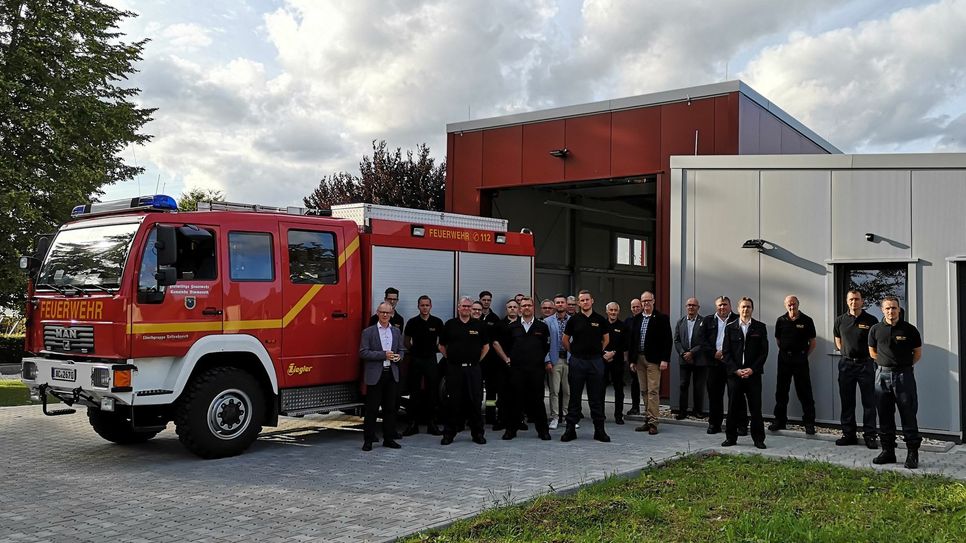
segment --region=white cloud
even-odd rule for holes
[[[210,36],[212,30],[193,23],[177,23],[164,28],[160,33],[160,39],[164,40],[170,49],[185,51],[190,51],[205,47],[211,44],[213,40]]]

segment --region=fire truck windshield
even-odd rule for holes
[[[60,291],[64,287],[74,287],[82,290],[86,287],[101,290],[118,287],[134,235],[139,227],[139,223],[124,223],[63,230],[58,233],[51,246],[36,281],[38,288],[47,288]]]

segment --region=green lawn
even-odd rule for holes
[[[34,403],[29,401],[29,393],[27,388],[20,380],[0,379],[0,407],[27,405]],[[48,403],[58,403],[60,401],[48,396]],[[39,405],[40,402],[35,402]]]
[[[461,541],[622,542],[724,541],[729,542],[841,542],[966,541],[966,484],[935,476],[916,476],[842,468],[823,463],[792,460],[770,460],[755,456],[717,456],[689,457],[652,469],[633,479],[612,478],[586,487],[567,497],[544,496],[520,505],[489,510],[476,517],[459,522],[445,530],[412,536],[408,541],[444,543]]]

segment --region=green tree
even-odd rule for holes
[[[183,193],[178,200],[178,209],[181,211],[196,211],[199,202],[209,202],[224,201],[225,196],[222,190],[211,189],[193,188]]]
[[[134,102],[140,90],[124,84],[140,57],[145,41],[124,42],[117,23],[135,14],[116,9],[96,0],[3,0],[0,4],[0,188],[0,306],[20,307],[25,280],[17,267],[17,256],[28,252],[36,235],[51,231],[68,218],[71,207],[101,195],[103,186],[133,177],[143,169],[126,164],[118,154],[130,144],[143,144],[151,137],[140,132],[155,109],[138,107]]]
[[[400,148],[389,151],[384,140],[377,142],[373,140],[373,156],[364,156],[360,164],[360,176],[355,176],[346,172],[338,172],[322,179],[318,187],[303,200],[306,207],[317,209],[325,209],[334,205],[350,203],[368,203],[442,211],[444,206],[445,176],[445,160],[438,165],[429,155],[430,151],[426,144],[418,145],[415,153],[410,150],[404,154]]]

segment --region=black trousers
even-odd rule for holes
[[[444,428],[444,434],[452,436],[460,432],[464,427],[464,423],[468,423],[473,436],[483,436],[484,431],[481,407],[483,394],[481,369],[479,364],[474,364],[465,367],[458,363],[447,362],[446,367],[446,397],[443,403],[446,414]]]
[[[692,413],[696,414],[703,413],[704,401],[704,394],[708,372],[707,366],[700,366],[693,364],[686,364],[682,363],[679,367],[681,372],[680,376],[679,395],[679,410],[681,414],[687,414],[688,410],[689,388],[693,393]]]
[[[626,370],[623,353],[617,353],[613,359],[609,362],[604,362],[605,370],[605,390],[607,384],[611,384],[614,389],[615,418],[623,418],[624,409],[624,387],[625,383],[624,379]]]
[[[918,428],[917,418],[918,404],[917,386],[912,367],[897,369],[892,369],[879,367],[876,373],[875,393],[879,420],[879,431],[880,439],[883,449],[894,450],[896,446],[896,434],[895,413],[898,408],[904,441],[909,449],[918,449],[922,441]]]
[[[439,392],[440,372],[436,356],[426,356],[412,356],[407,379],[413,413],[412,422],[418,424],[433,424],[437,415],[439,401],[438,396]]]
[[[364,441],[376,441],[376,418],[381,405],[383,414],[382,429],[383,439],[388,439],[396,434],[397,396],[397,385],[391,370],[387,368],[383,371],[377,384],[367,386],[366,403],[366,410],[364,418]]]
[[[761,406],[762,402],[761,394],[762,390],[761,375],[756,373],[747,378],[741,378],[733,374],[728,376],[729,402],[729,408],[726,427],[726,438],[735,442],[738,434],[738,428],[747,423],[745,418],[750,416],[750,434],[755,442],[764,441],[765,435]],[[747,405],[748,413],[744,412]]]
[[[838,377],[839,391],[842,408],[840,419],[844,436],[855,436],[857,432],[856,409],[856,386],[859,389],[863,411],[863,437],[876,437],[875,362],[869,358],[862,360],[853,360],[842,358],[838,365]]]
[[[706,378],[708,397],[708,402],[709,428],[720,429],[724,418],[724,400],[726,385],[728,382],[727,375],[724,364],[716,360],[707,369],[706,374]]]
[[[640,411],[640,396],[641,398],[640,386],[636,372],[630,372],[627,363],[622,363],[622,367],[626,368],[629,373],[630,377],[631,405],[631,409],[634,410]]]
[[[780,351],[778,358],[776,391],[775,395],[776,403],[774,411],[775,422],[783,425],[787,423],[787,407],[789,400],[789,393],[792,381],[794,380],[795,389],[803,409],[803,424],[815,424],[815,408],[810,379],[808,356],[806,352],[800,352],[790,353],[786,351]]]
[[[510,366],[510,388],[512,392],[506,395],[505,402],[506,421],[520,421],[524,412],[529,420],[533,423],[539,435],[548,431],[548,416],[544,399],[544,383],[546,372],[542,361],[537,361],[538,365],[522,366]],[[508,425],[507,430],[515,433],[515,427]]]
[[[586,385],[590,414],[596,428],[602,428],[605,420],[604,405],[605,383],[604,385],[605,373],[604,363],[601,357],[582,358],[572,354],[569,365],[570,400],[566,420],[568,427],[574,427],[579,421],[584,389]]]
[[[485,399],[489,402],[495,401],[496,406],[485,406],[485,420],[488,425],[498,422],[506,423],[504,411],[505,407],[505,398],[508,394],[507,390],[509,385],[509,366],[495,355],[488,355],[482,363],[482,373],[485,392]]]

